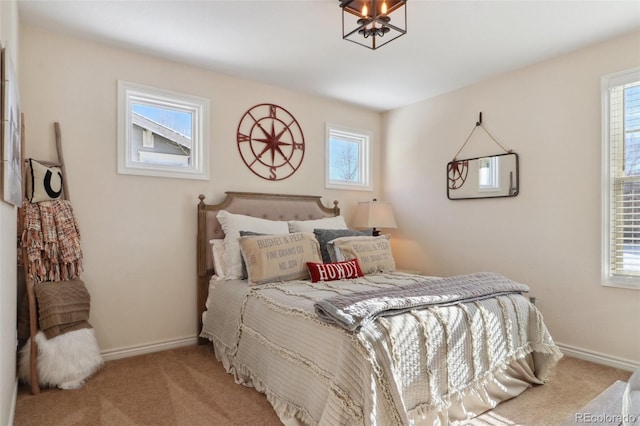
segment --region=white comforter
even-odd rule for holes
[[[354,333],[324,322],[314,313],[314,303],[332,295],[396,285],[412,284],[422,277],[407,274],[395,273],[369,275],[357,280],[320,283],[300,281],[249,287],[245,281],[212,281],[202,336],[212,340],[218,358],[238,382],[253,386],[265,393],[283,422],[287,424],[354,425],[375,425],[446,424],[473,417],[507,399],[517,395],[531,385],[543,383],[561,355],[551,338],[537,309],[522,295],[505,295],[490,299],[451,306],[430,308],[378,319]]]

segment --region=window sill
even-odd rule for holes
[[[640,291],[640,282],[635,280],[631,281],[626,280],[616,280],[606,281],[601,284],[605,287],[616,288],[621,288],[631,290],[635,290]]]

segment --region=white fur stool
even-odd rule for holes
[[[76,389],[82,386],[86,380],[103,366],[104,362],[99,349],[93,328],[85,328],[61,334],[48,340],[43,332],[39,330],[35,337],[38,351],[37,360],[38,381],[42,387],[58,387],[62,389]],[[30,384],[30,338],[20,352],[18,374],[21,381]]]

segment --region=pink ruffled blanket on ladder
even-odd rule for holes
[[[28,272],[36,282],[70,280],[78,277],[82,271],[82,252],[80,244],[80,235],[78,225],[73,212],[72,206],[68,200],[55,200],[31,204],[26,201],[24,205],[25,211],[24,228],[21,240],[22,247],[27,250]]]

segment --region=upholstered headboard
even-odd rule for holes
[[[232,213],[267,219],[284,221],[293,220],[311,220],[327,217],[338,216],[340,212],[337,201],[333,201],[333,207],[325,207],[318,196],[272,194],[237,192],[226,192],[226,198],[219,204],[206,204],[204,195],[199,195],[198,212],[197,257],[197,294],[198,334],[201,330],[202,314],[205,308],[209,281],[214,272],[210,240],[224,238],[224,233],[216,217],[218,211],[225,210]],[[201,343],[205,340],[198,339]]]

